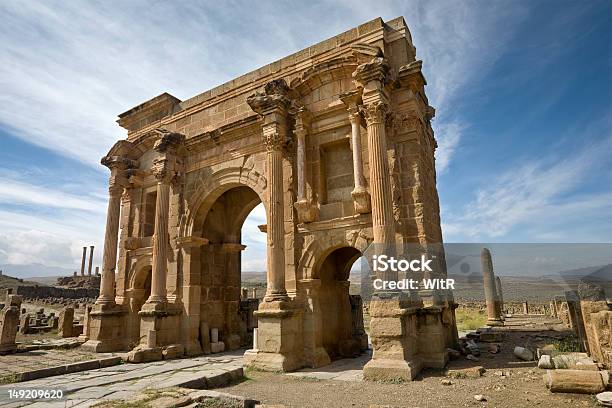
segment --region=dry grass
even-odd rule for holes
[[[484,326],[486,322],[487,318],[486,313],[483,311],[473,309],[459,308],[455,311],[457,326],[457,330],[462,331],[474,330]]]

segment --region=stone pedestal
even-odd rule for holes
[[[378,294],[373,297],[370,303],[370,333],[373,351],[372,359],[365,365],[363,371],[364,379],[371,380],[396,380],[411,381],[420,371],[423,364],[417,354],[417,305],[411,305],[410,301],[404,299],[400,293],[393,294]]]
[[[293,371],[303,366],[303,354],[302,331],[303,309],[290,301],[270,301],[261,303],[259,310],[255,312],[258,320],[257,343],[258,349],[247,350],[244,355],[245,366],[266,371]]]
[[[140,349],[151,349],[174,344],[179,340],[179,333],[177,329],[180,325],[180,321],[181,309],[177,306],[167,303],[145,303],[142,309],[139,313],[140,319]]]
[[[128,347],[125,336],[125,315],[127,313],[121,306],[114,304],[95,304],[92,309],[89,315],[89,340],[81,346],[84,349],[96,352],[111,352],[124,350]]]

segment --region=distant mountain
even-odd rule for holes
[[[8,264],[0,265],[0,270],[2,270],[3,274],[19,278],[42,277],[72,276],[73,270],[66,268],[49,266],[38,263],[21,265]]]
[[[551,279],[557,279],[560,277],[564,279],[576,279],[598,281],[608,281],[612,282],[612,263],[607,265],[595,266],[562,271],[556,274],[548,274],[544,276]]]

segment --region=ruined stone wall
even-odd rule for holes
[[[99,290],[95,289],[91,289],[79,288],[75,289],[51,287],[35,286],[18,286],[16,290],[16,294],[20,295],[27,299],[56,298],[74,299],[91,298],[97,298],[99,294]]]

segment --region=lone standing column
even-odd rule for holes
[[[340,98],[347,107],[349,115],[349,120],[351,124],[351,142],[353,163],[354,183],[354,188],[351,194],[353,198],[355,211],[360,214],[365,214],[371,212],[371,202],[370,195],[365,185],[365,179],[363,173],[361,133],[361,117],[358,106],[361,100],[361,94],[357,91],[350,91],[340,95]]]
[[[90,246],[90,250],[88,268],[88,276],[91,276],[92,272],[92,265],[94,249],[94,246]]]
[[[111,174],[109,184],[109,197],[104,245],[103,250],[103,257],[102,274],[100,288],[100,295],[95,304],[114,304],[114,287],[118,240],[121,200],[125,182],[123,171],[126,167],[129,161],[123,158],[115,156],[107,157],[102,158],[102,164],[106,166],[111,170]],[[87,248],[84,246],[84,255]],[[83,270],[84,268],[84,259],[83,261]]]
[[[395,223],[393,212],[391,184],[387,148],[385,125],[388,109],[388,98],[385,86],[388,79],[389,66],[383,57],[377,57],[366,63],[359,65],[353,75],[357,83],[363,88],[362,97],[368,135],[371,201],[374,244],[379,245],[375,252],[380,253],[389,252],[391,245],[395,243]],[[384,281],[397,280],[397,273],[389,269],[380,276]]]
[[[489,249],[483,247],[481,254],[481,261],[483,276],[484,290],[488,317],[486,325],[493,326],[501,325],[502,323],[499,313],[499,309],[496,305],[496,286],[491,255]]]
[[[500,277],[496,275],[495,280],[496,286],[497,302],[499,309],[499,313],[500,317],[504,316],[505,315],[504,310],[504,306],[503,291]]]
[[[288,88],[284,80],[280,79],[266,84],[264,93],[255,93],[248,98],[247,102],[253,110],[262,116],[264,120],[263,127],[263,139],[267,152],[266,157],[268,181],[267,194],[268,203],[267,214],[267,282],[268,286],[264,301],[288,300],[285,283],[284,221],[283,172],[283,150],[287,135],[287,112],[290,102],[287,96]]]
[[[81,269],[81,276],[84,276],[85,266],[87,252],[87,248],[85,245],[83,248],[82,258]]]

